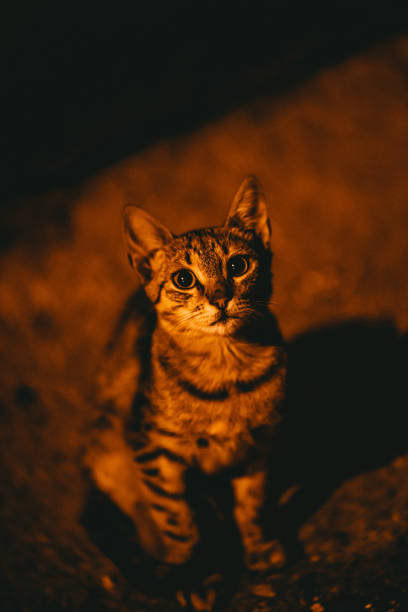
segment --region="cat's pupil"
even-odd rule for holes
[[[195,283],[195,278],[192,272],[186,269],[182,269],[175,273],[172,277],[173,282],[176,287],[183,289],[188,289],[193,287]]]
[[[248,267],[248,262],[242,255],[237,255],[230,258],[227,265],[228,269],[229,276],[241,276],[247,271]]]

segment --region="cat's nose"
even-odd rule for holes
[[[227,283],[217,283],[211,289],[208,294],[208,298],[211,304],[222,310],[225,309],[228,303],[231,299],[233,294],[232,289]]]
[[[228,296],[222,296],[224,297],[220,297],[213,300],[213,304],[217,306],[220,309],[225,309],[226,306],[230,298],[226,297]]]

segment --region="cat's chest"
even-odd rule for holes
[[[172,376],[166,371],[160,371],[151,389],[151,412],[154,419],[163,428],[169,428],[179,434],[192,435],[205,435],[229,439],[245,437],[250,430],[261,426],[275,424],[279,419],[279,407],[283,399],[285,378],[285,365],[281,358],[274,359],[249,378],[237,372],[219,372],[210,379],[192,375]]]
[[[150,408],[149,415],[158,429],[170,431],[188,440],[203,437],[220,441],[227,446],[237,447],[251,437],[250,431],[261,426],[275,424],[279,419],[278,407],[282,400],[285,374],[285,355],[282,349],[276,346],[256,347],[226,340],[215,339],[208,346],[181,351],[159,343],[153,345],[151,375],[149,393]]]
[[[168,448],[175,454],[183,457],[192,465],[199,465],[203,471],[210,474],[225,468],[230,468],[245,463],[249,453],[256,451],[257,445],[256,431],[260,429],[273,430],[280,421],[278,406],[282,397],[280,388],[276,385],[273,397],[264,397],[252,406],[248,397],[243,401],[238,394],[221,402],[206,402],[192,399],[183,393],[179,394],[178,403],[165,403],[161,409],[148,414],[147,418],[150,423],[149,434],[155,445]]]

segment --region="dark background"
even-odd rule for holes
[[[292,88],[324,66],[333,64],[356,52],[406,31],[408,26],[408,10],[405,3],[331,2],[319,7],[317,3],[286,1],[156,2],[117,3],[70,2],[61,4],[49,1],[7,3],[2,10],[1,28],[2,113],[1,197],[5,202],[22,194],[43,192],[59,186],[74,185],[91,173],[160,139],[182,133],[252,99],[266,94],[279,95]]]

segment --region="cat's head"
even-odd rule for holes
[[[168,329],[179,332],[230,335],[267,311],[272,292],[272,281],[271,266],[272,254],[270,246],[271,231],[267,210],[258,181],[250,175],[241,185],[233,200],[225,226],[195,230],[176,236],[146,212],[135,206],[126,206],[123,213],[125,238],[129,259],[156,311],[160,323]]]

